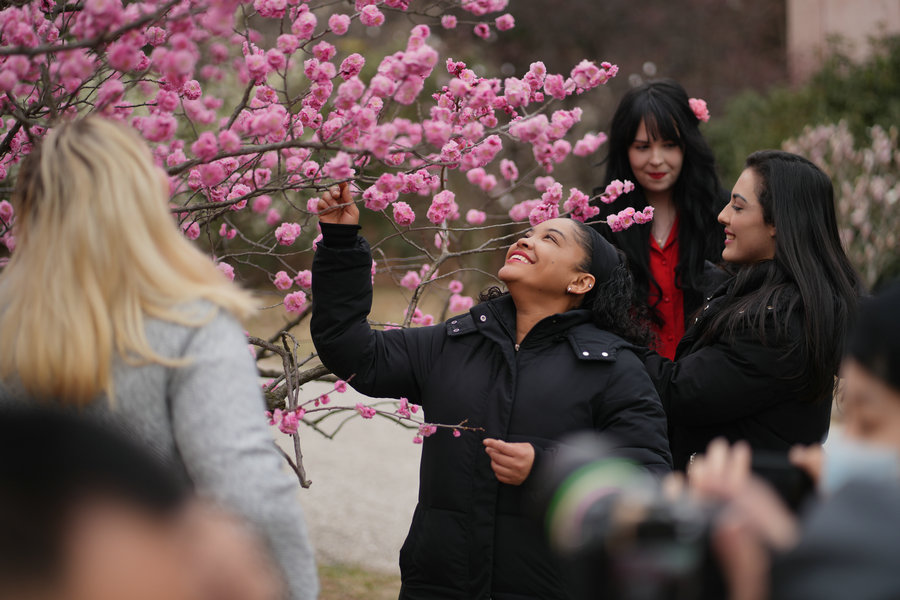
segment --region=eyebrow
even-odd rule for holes
[[[564,239],[566,239],[566,236],[560,231],[554,228],[549,228],[549,230],[558,234]]]
[[[749,204],[749,201],[743,196],[741,194],[733,193],[732,196],[732,198],[738,198]]]

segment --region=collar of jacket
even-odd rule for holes
[[[522,342],[522,348],[534,347],[555,341],[567,341],[578,360],[614,362],[618,353],[622,348],[633,349],[633,345],[616,335],[596,327],[591,321],[590,311],[582,309],[577,309],[549,316],[537,323]],[[513,350],[515,345],[515,306],[509,294],[474,306],[467,314],[452,318],[445,323],[447,335],[451,337],[479,334],[493,340],[505,348]]]

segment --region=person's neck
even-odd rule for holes
[[[552,299],[542,296],[525,293],[516,293],[512,288],[510,292],[516,308],[516,344],[520,344],[538,322],[552,315],[565,312],[572,308],[572,298],[564,296],[558,299]]]
[[[667,239],[668,239],[677,216],[677,212],[673,197],[672,190],[668,190],[664,192],[651,193],[645,192],[645,195],[648,202],[654,209],[653,220],[651,224],[651,232],[660,245],[664,244]]]

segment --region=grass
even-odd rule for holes
[[[398,597],[400,586],[400,580],[399,575],[374,572],[357,567],[341,565],[319,565],[319,574],[321,589],[319,600],[394,600]]]

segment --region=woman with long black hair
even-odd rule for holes
[[[597,229],[626,254],[635,283],[634,303],[649,314],[655,336],[654,347],[661,355],[671,358],[692,317],[710,291],[728,276],[713,265],[720,261],[723,237],[715,216],[728,199],[716,173],[713,154],[699,129],[699,119],[692,109],[686,92],[676,81],[659,80],[631,89],[622,99],[613,117],[609,131],[609,148],[605,182],[629,180],[635,183],[635,190],[611,204],[599,204],[601,218],[616,213],[628,205],[640,210],[647,206],[653,206],[654,218],[650,227],[634,227],[614,233],[602,223]]]
[[[545,542],[540,523],[528,517],[527,504],[534,491],[531,475],[544,456],[553,452],[562,436],[580,430],[599,430],[614,440],[620,452],[655,473],[670,471],[665,416],[654,388],[635,350],[646,340],[643,329],[631,318],[631,279],[619,253],[594,230],[572,219],[554,219],[538,224],[510,246],[498,275],[509,290],[438,326],[374,332],[366,321],[372,303],[371,254],[367,242],[358,235],[358,211],[346,187],[329,191],[318,203],[323,236],[313,263],[313,311],[310,331],[322,362],[359,391],[374,397],[406,398],[422,406],[428,423],[456,424],[463,421],[484,431],[462,431],[459,439],[442,430],[424,439],[420,475],[419,500],[407,540],[400,552],[403,599],[455,598],[508,600],[530,598],[566,598],[565,583]]]
[[[702,452],[713,438],[723,436],[732,441],[747,440],[753,448],[786,452],[792,445],[820,442],[828,431],[835,376],[844,348],[844,342],[863,286],[845,254],[838,235],[831,179],[816,166],[802,157],[779,151],[763,151],[751,154],[733,190],[731,201],[718,216],[725,229],[725,248],[721,257],[737,268],[736,275],[711,296],[679,346],[675,362],[651,352],[644,360],[668,413],[670,441],[676,468],[684,468],[693,452]]]

